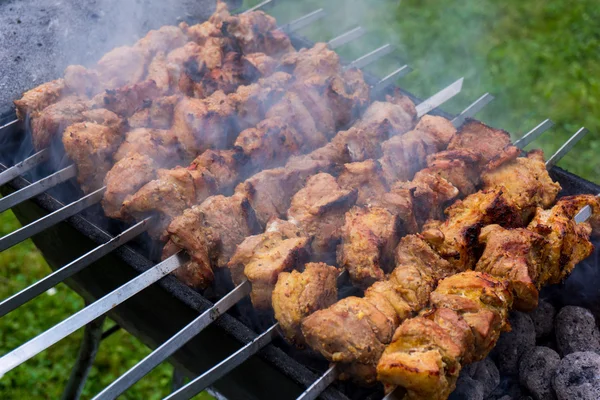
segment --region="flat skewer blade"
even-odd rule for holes
[[[390,53],[394,50],[393,46],[389,44],[386,44],[358,58],[347,65],[344,69],[354,68],[361,69]]]
[[[32,169],[38,165],[46,161],[50,158],[50,152],[47,148],[40,151],[20,162],[0,173],[0,186],[5,184],[9,182],[19,176]]]
[[[297,398],[297,400],[313,400],[317,398],[337,377],[338,373],[337,367],[334,363],[320,377]]]
[[[60,222],[74,215],[96,203],[100,202],[107,187],[102,187],[78,200],[55,211],[17,230],[1,238],[0,239],[0,252],[5,250]]]
[[[549,169],[553,167],[557,163],[589,132],[585,127],[582,127],[573,135],[560,147],[546,162],[546,168]]]
[[[164,361],[229,309],[243,298],[250,294],[251,287],[250,281],[246,280],[208,309],[155,350],[132,368],[122,375],[94,398],[94,400],[100,400],[115,399],[130,387]]]
[[[373,90],[374,93],[379,93],[387,87],[391,85],[398,79],[412,72],[412,68],[408,65],[404,65],[397,69],[383,78],[376,84],[374,85]]]
[[[246,14],[251,12],[260,10],[265,8],[268,6],[274,5],[274,1],[272,0],[266,0],[242,12],[241,14]]]
[[[382,400],[402,400],[404,399],[406,394],[406,390],[404,388],[398,387],[386,395]]]
[[[587,221],[592,215],[592,208],[588,205],[587,205],[579,211],[575,216],[574,219],[576,223],[581,223]]]
[[[459,79],[450,85],[419,104],[416,106],[417,116],[419,118],[433,110],[441,105],[456,95],[461,91],[464,79],[464,77]]]
[[[238,366],[265,346],[272,341],[273,338],[278,335],[276,330],[280,324],[276,323],[267,330],[252,341],[212,368],[193,380],[183,387],[167,396],[164,400],[176,400],[189,399],[196,395]]]
[[[97,247],[68,264],[56,270],[47,276],[10,297],[0,302],[0,317],[5,315],[68,278],[99,259],[105,255],[136,237],[148,229],[152,217],[143,220],[137,223],[105,243]]]
[[[0,199],[0,213],[9,209],[51,188],[76,176],[77,170],[75,166],[71,165],[63,169],[27,186],[22,189],[12,193],[9,195]]]
[[[153,267],[120,287],[51,328],[0,358],[0,375],[4,374],[36,355],[115,307],[150,285],[159,280],[179,267],[190,259],[184,252],[179,252]]]
[[[346,44],[363,36],[367,31],[363,28],[359,26],[355,28],[336,37],[332,39],[327,43],[329,48],[333,50],[338,48]]]
[[[463,125],[466,119],[474,116],[492,101],[495,97],[486,92],[484,95],[483,95],[470,105],[451,121],[454,127],[458,128]]]
[[[1,126],[0,127],[0,135],[7,135],[11,134],[16,131],[20,128],[20,120],[16,119],[14,120],[9,122]]]
[[[536,140],[539,137],[546,131],[551,128],[555,124],[550,119],[546,119],[518,140],[514,142],[514,146],[519,147],[517,148],[523,149],[529,144]]]
[[[282,25],[280,29],[284,31],[289,33],[294,32],[308,26],[313,23],[325,17],[327,13],[321,8],[310,13],[304,16],[290,22],[284,25]]]

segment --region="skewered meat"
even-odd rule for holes
[[[296,268],[305,262],[308,257],[310,245],[310,239],[302,236],[299,230],[288,227],[283,232],[278,229],[285,222],[276,220],[275,224],[268,224],[265,232],[261,234],[247,237],[237,248],[228,264],[235,284],[242,283],[244,277],[248,279],[252,285],[251,299],[254,306],[258,309],[267,309],[271,307],[271,296],[280,273]]]
[[[151,100],[161,95],[161,92],[154,81],[145,81],[129,85],[106,91],[95,96],[92,100],[92,106],[95,108],[105,108],[123,117],[130,117],[138,111],[148,105]]]
[[[125,121],[113,112],[106,109],[99,108],[83,111],[82,114],[85,121],[103,125],[120,133],[124,133],[126,129],[126,125]]]
[[[187,209],[180,215],[172,221],[168,228],[171,241],[177,246],[187,250],[193,260],[200,266],[195,272],[212,270],[212,266],[225,267],[236,250],[236,246],[249,236],[258,232],[258,228],[253,211],[248,202],[243,196],[235,194],[229,198],[221,195],[211,197],[197,206]],[[180,276],[176,269],[175,275],[182,279],[184,283],[197,288],[209,279],[199,279],[195,281],[189,281],[183,280],[190,276],[189,272]]]
[[[19,120],[24,121],[29,116],[44,109],[57,101],[61,96],[65,88],[65,81],[62,79],[58,79],[40,85],[24,93],[20,99],[14,101],[17,116]]]
[[[331,306],[337,299],[337,288],[336,279],[339,273],[338,268],[322,263],[309,263],[304,266],[304,272],[293,271],[280,273],[272,293],[272,304],[275,316],[287,339],[298,346],[304,345],[304,339],[300,328],[301,322],[304,318],[316,311]]]
[[[156,164],[162,167],[169,167],[173,161],[181,158],[179,155],[179,146],[177,138],[171,131],[157,129],[139,128],[131,130],[126,134],[125,139],[114,155],[114,160],[117,161],[133,153],[143,154],[154,160]]]
[[[384,274],[392,269],[394,255],[393,251],[397,244],[400,236],[400,222],[397,216],[382,207],[355,207],[346,213],[344,225],[341,230],[341,243],[337,251],[337,263],[348,271],[353,282],[362,287],[368,287],[376,281],[384,279]]]
[[[102,88],[111,89],[115,89],[127,85],[132,85],[138,83],[143,79],[149,58],[145,51],[137,47],[123,46],[114,49],[105,54],[98,62],[96,68],[98,72]]]
[[[483,166],[498,156],[499,150],[511,145],[510,136],[508,132],[490,127],[478,121],[467,119],[447,146],[448,150],[470,149],[480,156],[480,165]]]
[[[211,176],[216,185],[216,191],[225,194],[231,194],[231,191],[238,178],[238,172],[241,167],[246,164],[247,156],[241,152],[239,148],[218,151],[210,150],[204,152],[193,160],[189,168],[190,170],[203,171]]]
[[[415,176],[415,180],[419,174],[435,174],[451,183],[460,192],[461,198],[475,192],[480,178],[478,165],[479,165],[481,156],[474,151],[466,148],[464,149],[442,151],[428,156],[427,161],[427,168],[419,172]]]
[[[322,79],[328,79],[325,77],[333,76],[338,72],[340,64],[339,56],[333,51],[328,48],[326,43],[316,43],[311,49],[304,48],[299,51],[286,54],[281,57],[280,62],[282,70],[292,73],[297,79],[302,80],[312,77],[322,77]]]
[[[123,138],[120,132],[105,126],[94,123],[86,122],[72,124],[65,130],[62,141],[67,155],[77,164],[77,179],[83,191],[87,193],[92,191],[101,187],[105,176],[112,166],[112,156],[117,149]]]
[[[271,56],[276,56],[295,51],[289,39],[283,31],[277,29],[277,25],[275,19],[261,11],[252,12],[235,15],[221,16],[225,26],[228,35],[236,39],[240,46],[244,54],[254,53],[259,51]]]
[[[82,112],[88,110],[88,106],[85,101],[81,98],[73,96],[68,96],[45,108],[40,112],[33,116],[31,123],[31,129],[33,145],[36,150],[40,150],[47,147],[56,136],[61,135],[65,128],[72,124],[86,120]]]
[[[278,60],[261,52],[257,52],[244,55],[245,60],[253,65],[262,77],[267,77],[273,75],[276,71],[279,64]]]
[[[370,97],[370,87],[365,83],[362,71],[355,68],[350,68],[342,72],[342,74],[333,76],[327,86],[325,93],[332,110],[333,116],[337,126],[346,126],[359,117],[362,112],[368,104]]]
[[[299,226],[305,234],[312,238],[311,243],[314,259],[326,261],[335,258],[335,249],[341,237],[341,228],[343,224],[343,216],[352,206],[356,202],[357,190],[344,190],[339,187],[334,177],[326,173],[320,173],[310,177],[307,181],[306,185],[293,196],[288,211],[288,220]]]
[[[98,73],[94,70],[88,69],[80,65],[69,65],[64,72],[64,83],[68,92],[76,95],[89,98],[98,93],[101,89]]]
[[[201,23],[190,26],[187,23],[183,22],[179,24],[179,28],[187,35],[189,39],[193,41],[197,44],[201,46],[205,43],[208,38],[213,37],[218,37],[222,35],[221,27],[217,25],[210,21],[206,21]]]
[[[166,94],[170,91],[171,85],[171,78],[169,72],[166,54],[163,52],[158,52],[149,64],[146,79],[155,82],[157,86],[161,93]]]
[[[150,104],[146,107],[144,103],[144,108],[138,111],[130,117],[128,119],[128,124],[131,129],[140,128],[169,129],[172,125],[174,110],[175,106],[180,99],[179,95],[171,95],[150,100]]]
[[[140,50],[144,53],[146,58],[156,55],[157,53],[169,51],[171,49],[181,47],[186,43],[187,39],[185,34],[180,27],[174,26],[163,26],[156,30],[151,30],[142,38],[135,43],[134,47],[136,50]]]
[[[341,188],[346,189],[358,189],[357,205],[366,205],[370,199],[380,197],[390,190],[386,182],[383,178],[381,164],[375,160],[370,159],[361,162],[347,163],[342,166],[342,170],[338,176],[337,181]]]

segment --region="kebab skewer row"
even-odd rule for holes
[[[203,389],[268,343],[275,335],[273,331],[276,326],[282,328],[287,339],[300,344],[303,338],[299,328],[301,319],[314,311],[322,308],[336,300],[330,295],[336,291],[335,278],[336,270],[332,266],[329,273],[310,264],[302,273],[295,271],[290,273],[281,271],[287,268],[272,269],[277,283],[274,290],[272,284],[257,288],[261,293],[255,297],[265,299],[264,304],[270,302],[272,292],[275,317],[279,322],[246,346],[178,391],[167,398],[176,399],[189,398]],[[271,222],[266,234],[247,238],[239,247],[230,264],[242,263],[245,267],[245,272],[250,274],[250,270],[258,269],[262,265],[283,263],[289,267],[297,261],[302,250],[306,248],[306,238],[298,238],[298,229],[291,222],[276,220]],[[254,253],[251,259],[244,255],[244,247],[250,247],[251,242],[255,242],[262,235],[264,249],[260,254]],[[253,303],[259,307],[264,305],[253,297]],[[284,240],[277,243],[277,236],[282,236]],[[270,252],[278,256],[274,259],[270,257]],[[317,388],[322,385],[324,381],[318,381]],[[333,191],[333,184],[328,186]],[[270,235],[271,243],[266,237]],[[329,373],[328,377],[336,376]],[[289,245],[283,245],[287,241]]]
[[[329,309],[319,311],[303,321],[302,331],[309,345],[320,352],[331,361],[343,363],[342,367],[351,374],[365,374],[362,378],[366,381],[373,381],[374,377],[372,363],[376,361],[384,346],[391,338],[390,334],[400,321],[408,317],[423,306],[437,280],[448,274],[467,269],[473,260],[469,242],[469,234],[475,234],[470,227],[479,228],[483,225],[501,221],[509,226],[523,224],[523,214],[528,211],[510,203],[510,196],[503,197],[502,191],[497,189],[477,193],[454,205],[448,210],[449,218],[444,224],[447,229],[442,232],[452,248],[452,252],[443,253],[443,248],[414,235],[404,238],[396,250],[397,266],[387,280],[377,282],[368,289],[364,298],[346,298]],[[391,314],[382,320],[373,319],[388,307]],[[558,190],[552,185],[546,184],[546,188],[555,196]],[[360,315],[367,315],[373,326],[367,324]],[[532,199],[534,203],[543,204],[543,198]],[[519,172],[519,165],[515,162],[511,168]],[[536,176],[535,171],[521,171]],[[390,329],[384,329],[389,323],[393,324]],[[355,328],[350,329],[345,325],[349,323]],[[375,331],[375,325],[380,327]]]
[[[547,210],[539,208],[528,227],[509,230],[496,225],[490,225],[482,229],[479,239],[485,246],[482,256],[473,271],[462,272],[442,280],[431,295],[430,308],[423,311],[419,316],[404,321],[397,330],[391,343],[386,348],[377,366],[378,379],[387,384],[399,385],[407,390],[405,398],[434,399],[446,399],[454,389],[461,367],[466,364],[485,358],[497,341],[501,331],[509,329],[507,318],[511,308],[522,309],[521,304],[537,294],[538,289],[547,284],[558,283],[565,279],[577,263],[588,257],[594,251],[590,239],[592,224],[583,221],[577,215],[584,207],[591,208],[590,214],[595,225],[600,217],[597,213],[600,208],[598,197],[591,195],[579,195],[561,198],[555,206]]]
[[[6,372],[19,365],[41,351],[55,343],[90,321],[101,315],[171,272],[186,264],[189,259],[185,253],[181,252],[172,256],[104,297],[45,332],[4,356],[0,360],[0,369]],[[431,96],[440,104],[435,104],[431,101],[425,102],[425,106],[420,109],[426,113],[445,101],[446,96]],[[456,83],[443,91],[447,95],[453,96],[456,92]],[[349,135],[350,138],[360,138],[361,134],[355,132],[354,136]],[[347,154],[346,149],[340,149],[336,153],[340,152]],[[463,82],[461,78],[458,86]]]

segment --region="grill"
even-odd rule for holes
[[[272,398],[275,393],[281,398],[370,399],[380,399],[384,396],[380,388],[360,388],[351,383],[335,381],[337,370],[312,353],[296,350],[280,338],[276,327],[258,317],[245,297],[250,286],[246,283],[228,291],[217,282],[214,289],[201,294],[185,286],[168,273],[185,261],[187,256],[181,252],[156,266],[157,248],[145,233],[148,219],[131,226],[106,218],[98,204],[104,191],[99,190],[81,198],[79,189],[70,179],[75,176],[75,169],[60,159],[53,159],[50,151],[39,152],[24,160],[14,159],[13,154],[32,154],[32,146],[23,128],[10,113],[1,120],[0,135],[3,145],[0,154],[0,190],[5,197],[0,201],[0,211],[11,207],[24,228],[0,240],[1,251],[31,236],[55,272],[32,287],[0,303],[0,316],[64,280],[83,297],[89,306],[67,320],[0,359],[0,372],[6,372],[85,324],[87,345],[82,347],[78,368],[84,370],[100,339],[98,324],[92,322],[106,313],[120,325],[156,351],[99,395],[103,399],[116,397],[167,357],[184,375],[196,378],[188,385],[173,393],[169,398],[188,398],[208,386],[227,398]],[[595,272],[598,251],[559,288],[550,288],[541,294],[556,305],[575,304],[591,307],[599,300],[582,294],[575,282],[599,280]],[[423,102],[413,95],[405,92],[418,105],[420,115],[430,112],[451,119],[457,127],[492,100],[487,93],[456,117],[439,110],[439,106],[461,91],[462,78]],[[586,132],[582,127],[548,162],[552,178],[563,186],[562,195],[600,192],[600,187],[554,166]],[[309,47],[313,44],[295,32],[326,16],[322,8],[281,26],[289,35],[295,48]],[[375,97],[380,98],[393,91],[392,82],[410,71],[410,66],[400,66],[383,79],[365,73],[365,80],[372,86]],[[393,52],[392,46],[385,44],[354,60],[346,60],[345,65],[362,68]],[[358,27],[330,40],[329,47],[335,48],[353,41],[366,32]],[[547,119],[514,144],[523,148],[553,125]],[[266,9],[273,4],[268,0],[255,7]]]

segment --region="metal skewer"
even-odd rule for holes
[[[185,253],[179,252],[141,274],[120,287],[51,328],[0,358],[0,376],[16,367],[85,325],[100,316],[104,314],[131,297],[150,284],[159,280],[187,262],[189,258]]]
[[[77,170],[75,165],[71,165],[40,180],[26,187],[0,199],[0,212],[2,212],[49,189],[76,176]]]
[[[359,26],[338,36],[332,39],[327,43],[329,48],[333,50],[346,44],[362,36],[366,33],[365,29]]]
[[[408,65],[404,65],[386,76],[373,86],[372,90],[375,95],[379,93],[384,89],[392,84],[398,79],[406,75],[411,72],[412,72],[412,68]]]
[[[10,297],[0,302],[0,318],[25,303],[88,266],[113,250],[121,246],[146,231],[150,227],[151,216],[137,223],[105,243],[97,247],[68,264],[60,268],[33,284]]]
[[[546,162],[547,169],[551,168],[571,150],[589,131],[584,127],[582,127],[563,144]]]
[[[514,142],[515,146],[521,149],[525,148],[526,146],[537,139],[542,133],[551,128],[554,124],[550,119],[546,119],[533,129],[518,140]]]
[[[368,65],[374,61],[392,52],[394,48],[390,44],[386,44],[358,58],[347,65],[344,69],[355,68],[362,68]]]
[[[279,27],[282,31],[289,33],[294,32],[307,26],[325,17],[326,13],[324,9],[320,8],[304,16],[294,20]]]
[[[40,151],[20,162],[0,173],[0,186],[5,184],[28,171],[40,164],[46,161],[50,158],[50,152],[47,148]]]
[[[422,116],[428,113],[441,105],[447,100],[457,95],[461,91],[464,79],[464,76],[442,90],[438,92],[429,98],[425,100],[416,106],[417,118],[421,118]]]
[[[337,377],[339,372],[336,364],[332,364],[318,379],[297,398],[297,400],[313,400],[317,398],[328,386],[334,382]]]
[[[0,375],[5,373],[62,339],[99,316],[102,315],[179,267],[187,260],[188,256],[175,255],[151,268],[147,271],[70,317],[7,354],[0,359]],[[445,94],[444,96],[436,95],[432,96],[440,104],[434,104],[429,100],[428,107],[437,107],[454,96],[457,92],[454,83],[440,92]],[[87,200],[91,196],[98,196],[92,199],[96,202],[100,200],[105,189],[104,187],[83,198]],[[61,212],[67,208],[76,205],[81,206],[80,200],[57,211]],[[55,214],[55,212],[42,219],[44,227],[46,227],[45,219]],[[10,238],[12,234],[0,240],[1,247],[5,238]],[[34,225],[36,233],[41,229]],[[30,227],[32,223],[22,229]],[[23,235],[19,235],[21,240]]]
[[[471,117],[478,113],[482,109],[490,102],[495,98],[488,93],[486,93],[479,98],[464,110],[451,121],[454,127],[458,128],[462,125],[466,119]]]
[[[273,0],[266,0],[262,2],[242,12],[241,14],[245,14],[251,12],[263,9],[265,6],[269,5],[273,5]]]

